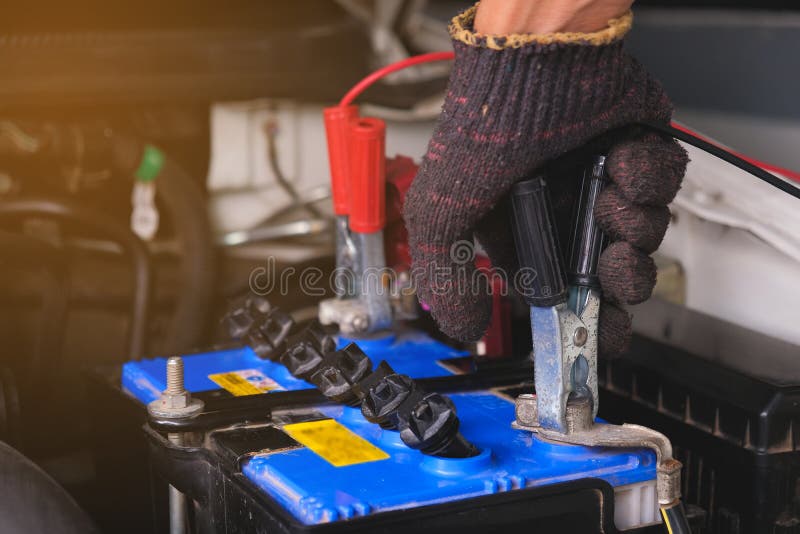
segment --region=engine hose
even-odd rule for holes
[[[142,143],[133,137],[117,133],[112,141],[113,161],[116,168],[134,179],[147,163],[147,158],[156,151],[161,157],[154,169],[157,196],[169,215],[177,240],[182,248],[179,266],[179,277],[181,285],[168,330],[157,351],[163,353],[179,353],[195,348],[203,342],[213,296],[215,276],[215,263],[212,236],[203,192],[195,180],[171,158],[154,147]]]
[[[30,216],[41,216],[75,223],[101,233],[120,245],[130,257],[133,265],[133,297],[131,305],[127,346],[127,359],[139,359],[143,354],[145,346],[151,281],[151,268],[148,251],[143,242],[131,231],[109,216],[75,205],[49,199],[29,198],[30,199],[11,200],[0,203],[0,218],[6,219]]]
[[[5,254],[0,263],[7,264],[24,271],[39,270],[41,276],[38,290],[41,295],[39,319],[39,330],[33,352],[27,360],[27,367],[22,374],[22,383],[29,383],[35,380],[46,395],[52,392],[54,383],[60,375],[63,365],[62,350],[69,304],[69,275],[62,247],[18,233],[0,231],[0,250],[13,251],[13,254]]]

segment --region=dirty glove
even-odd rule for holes
[[[503,202],[515,182],[545,171],[552,190],[557,217],[563,221],[578,188],[568,163],[596,149],[608,154],[607,169],[613,183],[605,189],[596,208],[597,221],[613,241],[600,257],[599,273],[604,299],[600,321],[600,352],[608,354],[624,350],[630,336],[630,315],[617,305],[641,302],[649,297],[655,282],[655,265],[648,255],[658,247],[670,220],[667,206],[679,188],[688,156],[674,141],[629,125],[642,121],[669,122],[672,106],[660,86],[621,46],[632,20],[631,13],[610,21],[607,28],[590,34],[516,34],[491,37],[473,31],[474,7],[454,18],[450,28],[456,56],[443,110],[416,179],[408,193],[404,213],[408,231],[418,295],[425,302],[444,333],[465,342],[482,336],[490,318],[490,296],[482,289],[455,284],[444,275],[459,272],[459,278],[472,281],[472,264],[465,265],[454,249],[476,236],[498,268],[513,269],[515,258],[508,217]]]

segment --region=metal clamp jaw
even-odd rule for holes
[[[546,182],[541,178],[520,182],[512,189],[511,202],[514,221],[513,230],[520,267],[532,271],[530,287],[520,288],[530,306],[536,395],[522,394],[517,399],[515,428],[534,432],[547,441],[594,447],[646,447],[655,451],[657,459],[657,488],[659,503],[664,508],[679,502],[681,464],[673,458],[671,444],[663,434],[639,425],[612,425],[595,422],[599,404],[597,380],[598,328],[600,301],[597,267],[604,240],[594,220],[594,206],[604,184],[604,157],[598,156],[586,170],[577,207],[570,251],[570,286],[557,238],[557,234]]]
[[[336,281],[339,297],[320,301],[318,319],[323,324],[338,324],[341,332],[347,336],[361,335],[385,329],[392,325],[392,312],[388,289],[384,284],[384,277],[386,273],[382,231],[367,233],[360,233],[344,230],[347,234],[347,238],[343,240],[343,247],[347,249],[347,254],[352,261],[351,265],[342,269],[337,266],[337,277]],[[337,261],[340,255],[337,249]]]
[[[518,183],[512,188],[511,203],[514,220],[513,232],[521,271],[529,271],[517,279],[531,282],[528,286],[519,288],[530,307],[536,387],[539,399],[538,414],[540,426],[566,433],[566,409],[570,398],[589,398],[593,417],[597,412],[597,358],[598,342],[597,335],[600,299],[596,268],[603,242],[602,232],[594,224],[593,207],[603,185],[603,157],[599,159],[585,177],[578,207],[570,261],[572,286],[567,286],[567,274],[557,238],[558,234],[545,180],[540,177]]]
[[[566,414],[569,398],[576,396],[588,399],[592,417],[596,416],[598,407],[597,364],[597,327],[600,303],[599,294],[593,290],[587,294],[585,304],[579,315],[564,303],[549,307],[531,307],[531,326],[533,333],[534,375],[536,390],[539,394],[538,421],[543,427],[564,432],[567,428]]]

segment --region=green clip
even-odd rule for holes
[[[150,182],[155,180],[163,167],[165,158],[163,153],[157,147],[147,144],[144,148],[139,167],[135,172],[135,176],[138,181],[145,182]]]

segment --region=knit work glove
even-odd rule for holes
[[[568,229],[573,200],[577,194],[580,171],[572,166],[586,163],[586,154],[607,153],[607,171],[612,181],[603,192],[595,210],[597,221],[612,241],[600,258],[599,275],[604,299],[599,326],[600,353],[613,354],[626,350],[631,332],[631,319],[619,305],[643,302],[651,295],[657,270],[649,254],[658,248],[670,220],[667,206],[677,192],[689,158],[675,141],[630,125],[643,121],[670,122],[671,105],[661,86],[623,49],[622,40],[633,22],[631,13],[610,21],[608,27],[592,34],[519,34],[492,36],[478,34],[472,28],[475,6],[453,19],[450,29],[456,56],[443,109],[421,167],[407,195],[404,211],[418,293],[445,334],[467,342],[482,336],[490,318],[490,295],[484,290],[444,280],[442,273],[458,273],[462,279],[473,280],[474,265],[464,265],[453,251],[459,243],[476,237],[497,267],[513,270],[515,263],[513,243],[504,200],[515,182],[543,172],[548,177],[560,230]]]

